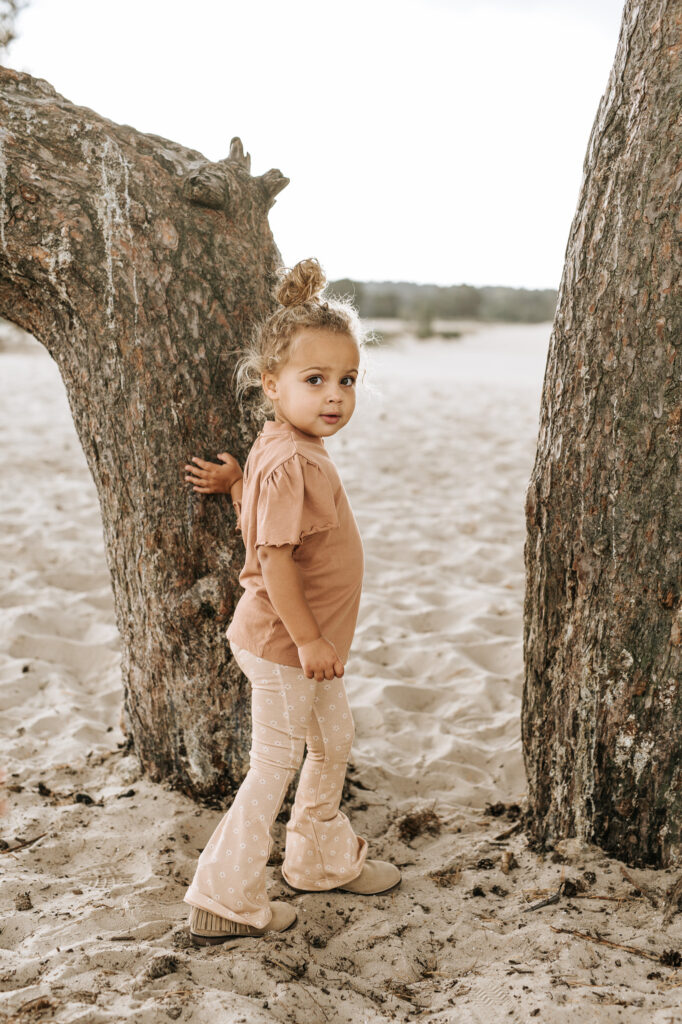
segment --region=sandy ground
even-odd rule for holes
[[[0,497],[0,713],[6,806],[0,845],[0,1021],[117,1022],[260,1022],[377,1024],[387,1021],[462,1022],[681,1022],[682,969],[664,965],[682,945],[682,914],[663,927],[661,913],[622,876],[619,862],[569,841],[543,858],[530,851],[516,821],[525,786],[519,731],[522,666],[524,496],[533,460],[549,326],[475,326],[458,341],[400,339],[368,353],[372,390],[361,391],[357,416],[328,446],[339,466],[362,532],[367,566],[360,620],[346,679],[357,728],[343,807],[375,857],[391,859],[404,870],[400,887],[387,895],[293,894],[278,872],[285,823],[275,824],[278,847],[268,868],[271,898],[291,899],[300,914],[293,930],[197,950],[188,943],[184,894],[199,853],[221,815],[142,777],[134,756],[125,756],[119,724],[119,648],[95,492],[73,429],[57,367],[34,342],[0,351],[0,442],[4,477]],[[536,911],[527,906],[556,892],[563,875],[576,891]],[[662,892],[671,882],[671,872],[632,872]]]

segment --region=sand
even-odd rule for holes
[[[0,710],[5,809],[0,847],[0,1020],[77,1022],[261,1022],[378,1024],[385,1021],[466,1022],[681,1022],[682,970],[659,963],[661,953],[682,948],[682,914],[663,927],[661,913],[622,876],[620,862],[570,840],[543,857],[531,851],[517,821],[525,790],[519,723],[522,679],[524,496],[532,465],[550,325],[469,325],[459,341],[399,339],[368,352],[370,390],[361,389],[356,417],[328,446],[339,467],[364,539],[366,575],[358,629],[345,676],[357,729],[343,807],[375,857],[393,860],[404,871],[400,887],[387,895],[293,894],[276,866],[285,824],[276,823],[277,849],[268,870],[270,897],[291,900],[300,915],[293,930],[199,950],[189,945],[183,896],[199,853],[221,815],[141,776],[135,756],[125,755],[120,724],[119,646],[95,492],[78,444],[56,366],[36,343],[17,340],[0,351],[0,442],[4,472],[0,501]],[[577,893],[535,911],[527,906],[556,892],[563,876],[579,885]],[[671,882],[671,872],[631,872],[662,892]]]

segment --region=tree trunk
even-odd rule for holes
[[[627,0],[614,65],[591,132],[577,210],[571,228],[546,367],[536,460],[526,496],[523,745],[529,788],[528,826],[532,841],[541,848],[572,835],[594,843],[632,865],[670,866],[682,860],[682,655],[680,448],[682,381],[680,275],[682,75],[680,65],[682,8],[677,0],[656,0],[646,5]]]
[[[254,178],[239,139],[233,139],[228,158],[215,163],[173,142],[111,122],[62,98],[46,81],[0,67],[0,314],[27,330],[46,346],[62,373],[75,425],[97,488],[123,652],[124,726],[147,772],[190,795],[217,798],[233,794],[247,767],[251,724],[246,681],[233,662],[223,634],[238,593],[243,550],[228,497],[196,495],[184,480],[183,466],[194,453],[213,461],[224,448],[243,459],[260,424],[251,409],[240,415],[230,382],[236,355],[254,319],[270,312],[279,254],[267,223],[267,212],[288,180],[275,170]]]

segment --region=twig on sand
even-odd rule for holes
[[[622,864],[620,870],[623,877],[648,899],[654,908],[658,908],[660,899],[663,899],[663,916],[662,923],[667,926],[675,915],[682,910],[682,875],[670,885],[664,896],[660,891],[649,885],[636,879]]]
[[[523,822],[520,820],[506,830],[493,837],[493,841],[498,842],[503,840],[509,837],[522,829]]]
[[[301,988],[310,998],[318,1007],[326,1021],[330,1019],[325,1009],[320,1003],[313,995],[309,988],[303,985],[300,980],[296,979],[295,981]]]
[[[579,892],[575,894],[575,898],[582,899],[588,899],[598,901],[608,901],[615,902],[620,904],[628,902],[637,902],[644,898],[628,893],[614,895],[599,893],[585,893]]]
[[[634,878],[630,872],[626,869],[624,865],[621,865],[620,870],[623,877],[648,899],[652,906],[657,908],[660,895],[656,890],[646,884]]]
[[[41,838],[48,834],[44,832],[33,838],[28,840],[24,840],[15,846],[7,849],[0,850],[0,853],[7,854],[15,852],[20,849],[27,847],[38,841]]]
[[[558,903],[561,895],[564,884],[565,869],[562,868],[561,879],[558,887],[555,893],[547,899],[542,900],[524,908],[524,912],[533,911],[552,904]]]
[[[599,936],[595,936],[575,930],[567,928],[560,928],[550,925],[554,932],[570,934],[596,943],[623,950],[646,958],[660,963],[660,955],[632,946],[622,944],[605,939]]]
[[[264,962],[273,966],[277,966],[288,972],[292,977],[296,978],[300,977],[301,971],[300,966],[293,967],[285,962],[270,956],[266,956]]]
[[[672,919],[675,914],[681,910],[680,904],[682,900],[682,874],[677,881],[671,885],[667,892],[663,909],[664,910],[662,923],[667,925]]]

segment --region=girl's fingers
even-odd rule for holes
[[[198,457],[192,457],[192,461],[196,463],[204,469],[209,468],[215,465],[205,460],[203,460]]]

